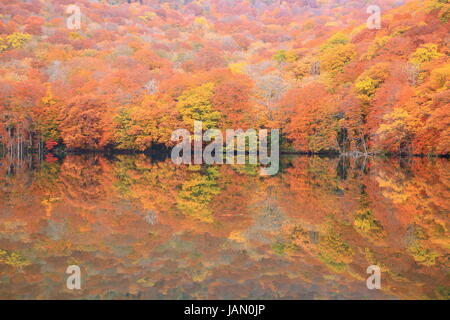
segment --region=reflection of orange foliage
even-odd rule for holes
[[[221,129],[260,127],[282,129],[283,147],[290,150],[319,151],[362,151],[425,154],[448,154],[450,149],[450,112],[448,26],[444,12],[450,4],[438,0],[378,1],[383,8],[383,29],[369,31],[360,0],[346,0],[344,9],[340,0],[315,1],[152,1],[152,5],[109,5],[107,1],[82,1],[83,13],[90,21],[79,30],[66,31],[64,19],[51,17],[48,10],[61,12],[67,1],[53,0],[50,7],[42,1],[3,0],[0,26],[0,151],[17,146],[42,151],[42,142],[49,151],[58,143],[71,149],[113,149],[147,151],[151,147],[171,147],[171,131],[184,126],[182,115],[176,106],[185,92],[192,93],[180,109],[202,118],[205,104],[214,112],[214,124]],[[286,160],[279,176],[261,178],[246,166],[201,167],[175,166],[169,160],[155,161],[143,155],[103,157],[99,155],[69,156],[59,162],[50,152],[42,162],[39,156],[0,159],[0,298],[80,298],[73,293],[59,289],[66,264],[81,264],[90,286],[80,294],[92,298],[300,298],[385,298],[448,298],[448,271],[450,191],[449,162],[443,159],[399,159],[298,157]],[[369,293],[364,286],[365,270],[368,264],[379,264],[383,271],[383,290]],[[195,104],[197,89],[207,83],[206,103]]]
[[[1,188],[0,249],[12,252],[32,263],[23,267],[31,280],[24,288],[29,292],[42,292],[41,279],[58,283],[61,265],[79,264],[85,268],[90,285],[88,292],[105,298],[107,292],[115,292],[119,295],[148,293],[150,298],[158,294],[172,296],[174,288],[188,288],[192,283],[209,284],[210,297],[222,297],[224,290],[238,297],[247,289],[230,286],[221,280],[224,273],[230,278],[259,283],[264,292],[279,292],[279,282],[289,278],[290,283],[307,283],[324,288],[331,278],[347,287],[345,293],[359,299],[358,287],[365,278],[365,268],[371,264],[381,265],[384,276],[383,294],[406,298],[435,297],[440,294],[438,288],[445,280],[448,222],[448,160],[416,160],[399,163],[394,161],[349,161],[346,176],[336,170],[338,160],[302,157],[291,159],[286,171],[278,176],[265,179],[249,174],[235,166],[217,166],[216,184],[220,191],[207,205],[213,217],[213,223],[206,223],[180,212],[175,201],[184,182],[206,171],[173,165],[170,160],[154,161],[144,156],[121,156],[111,159],[94,156],[68,156],[62,164],[42,162],[30,187],[26,182],[31,173],[23,167],[7,176],[8,161],[3,161],[0,183]],[[13,266],[0,263],[0,271],[19,282],[24,280]],[[41,277],[34,275],[43,263],[54,266],[56,271],[43,273]],[[55,290],[50,296],[67,297],[68,293]],[[20,294],[20,290],[14,288],[10,294]],[[4,289],[0,289],[0,296],[5,296]]]
[[[53,163],[57,161],[58,160],[53,154],[49,153],[45,155],[45,161],[51,163]]]

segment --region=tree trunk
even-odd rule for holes
[[[368,152],[368,151],[366,147],[365,140],[364,136],[361,134],[360,137],[364,148],[364,152],[367,156]]]

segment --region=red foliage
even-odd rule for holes
[[[49,151],[53,150],[58,144],[55,140],[51,139],[49,139],[45,144],[45,148]]]

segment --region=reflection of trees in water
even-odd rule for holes
[[[339,158],[339,160],[338,164],[336,168],[336,173],[338,177],[342,180],[346,180],[348,176],[348,170],[350,166],[350,158],[348,157],[343,156]]]
[[[203,168],[199,166],[191,166],[190,168],[193,172],[188,179],[182,183],[181,190],[178,194],[176,201],[177,201],[177,206],[183,214],[185,214],[205,222],[213,222],[212,212],[209,206],[214,197],[220,194],[221,190],[217,181],[219,177],[219,171],[217,167],[212,167]]]
[[[174,166],[170,160],[155,161],[142,155],[130,156],[121,155],[108,159],[98,156],[69,156],[62,163],[41,162],[35,170],[17,169],[8,175],[8,161],[0,165],[0,249],[17,254],[31,264],[22,267],[25,275],[42,274],[39,266],[46,265],[59,272],[60,264],[76,261],[90,267],[97,275],[89,279],[99,294],[124,297],[128,294],[149,298],[175,296],[191,297],[205,295],[201,287],[210,286],[218,299],[225,290],[233,297],[249,296],[255,287],[268,297],[294,295],[294,291],[279,291],[282,286],[311,284],[323,292],[323,297],[332,297],[332,292],[326,290],[330,278],[346,290],[340,290],[343,297],[364,284],[366,266],[380,264],[383,274],[383,293],[405,298],[442,297],[445,292],[448,246],[450,173],[448,159],[414,159],[401,162],[396,159],[369,159],[364,166],[354,159],[336,159],[301,157],[292,158],[281,175],[265,178],[253,175],[251,170],[229,166],[198,167]],[[14,266],[0,263],[0,271],[15,281],[21,281]],[[37,282],[29,281],[22,289],[33,294],[47,290]],[[223,274],[241,284],[233,290],[220,280]],[[205,210],[214,223],[206,223],[194,215]],[[186,208],[199,208],[192,215],[178,206],[182,199]],[[56,288],[55,282],[45,275],[50,288]],[[13,295],[23,294],[19,288],[11,291]],[[53,296],[65,296],[57,288]],[[0,289],[0,296],[4,295],[6,289]]]
[[[424,295],[441,297],[440,281],[449,283],[443,270],[449,265],[447,260],[449,239],[444,234],[449,232],[448,208],[450,192],[448,187],[449,167],[449,160],[435,159],[429,162],[419,158],[401,159],[354,158],[342,157],[336,162],[334,173],[337,180],[333,180],[333,172],[326,169],[320,159],[299,158],[294,160],[282,178],[286,196],[280,202],[285,211],[292,218],[291,229],[287,228],[285,241],[276,248],[290,248],[293,242],[299,249],[293,253],[288,250],[283,251],[294,256],[304,252],[351,277],[364,277],[365,267],[373,263],[379,264],[387,275],[386,292],[392,292],[393,287],[397,287],[395,294],[399,294],[398,287],[404,297],[411,297],[419,291]],[[319,248],[313,247],[310,235],[313,229],[320,231]],[[355,256],[352,260],[342,259],[346,247],[351,247]],[[426,274],[430,281],[420,280]],[[343,192],[334,193],[335,187]],[[327,216],[335,217],[330,221]],[[327,161],[328,168],[332,161]]]
[[[348,172],[351,171],[355,174],[353,175],[368,174],[369,170],[370,157],[366,156],[354,157],[344,155],[339,157],[339,161],[336,167],[336,173],[338,178],[345,181],[348,177]]]

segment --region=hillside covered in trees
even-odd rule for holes
[[[194,120],[201,120],[211,128],[281,128],[283,136],[282,150],[317,153],[324,152],[346,152],[440,155],[448,155],[450,151],[450,5],[447,0],[381,0],[371,2],[352,0],[287,0],[196,0],[93,1],[83,0],[2,0],[0,8],[0,143],[4,151],[17,152],[65,147],[70,150],[101,150],[108,149],[146,151],[156,147],[171,147],[170,135],[176,128],[190,128]],[[381,28],[371,30],[366,26],[369,4],[380,5],[382,12]],[[81,29],[68,29],[66,7],[73,4],[79,6],[81,13]]]

